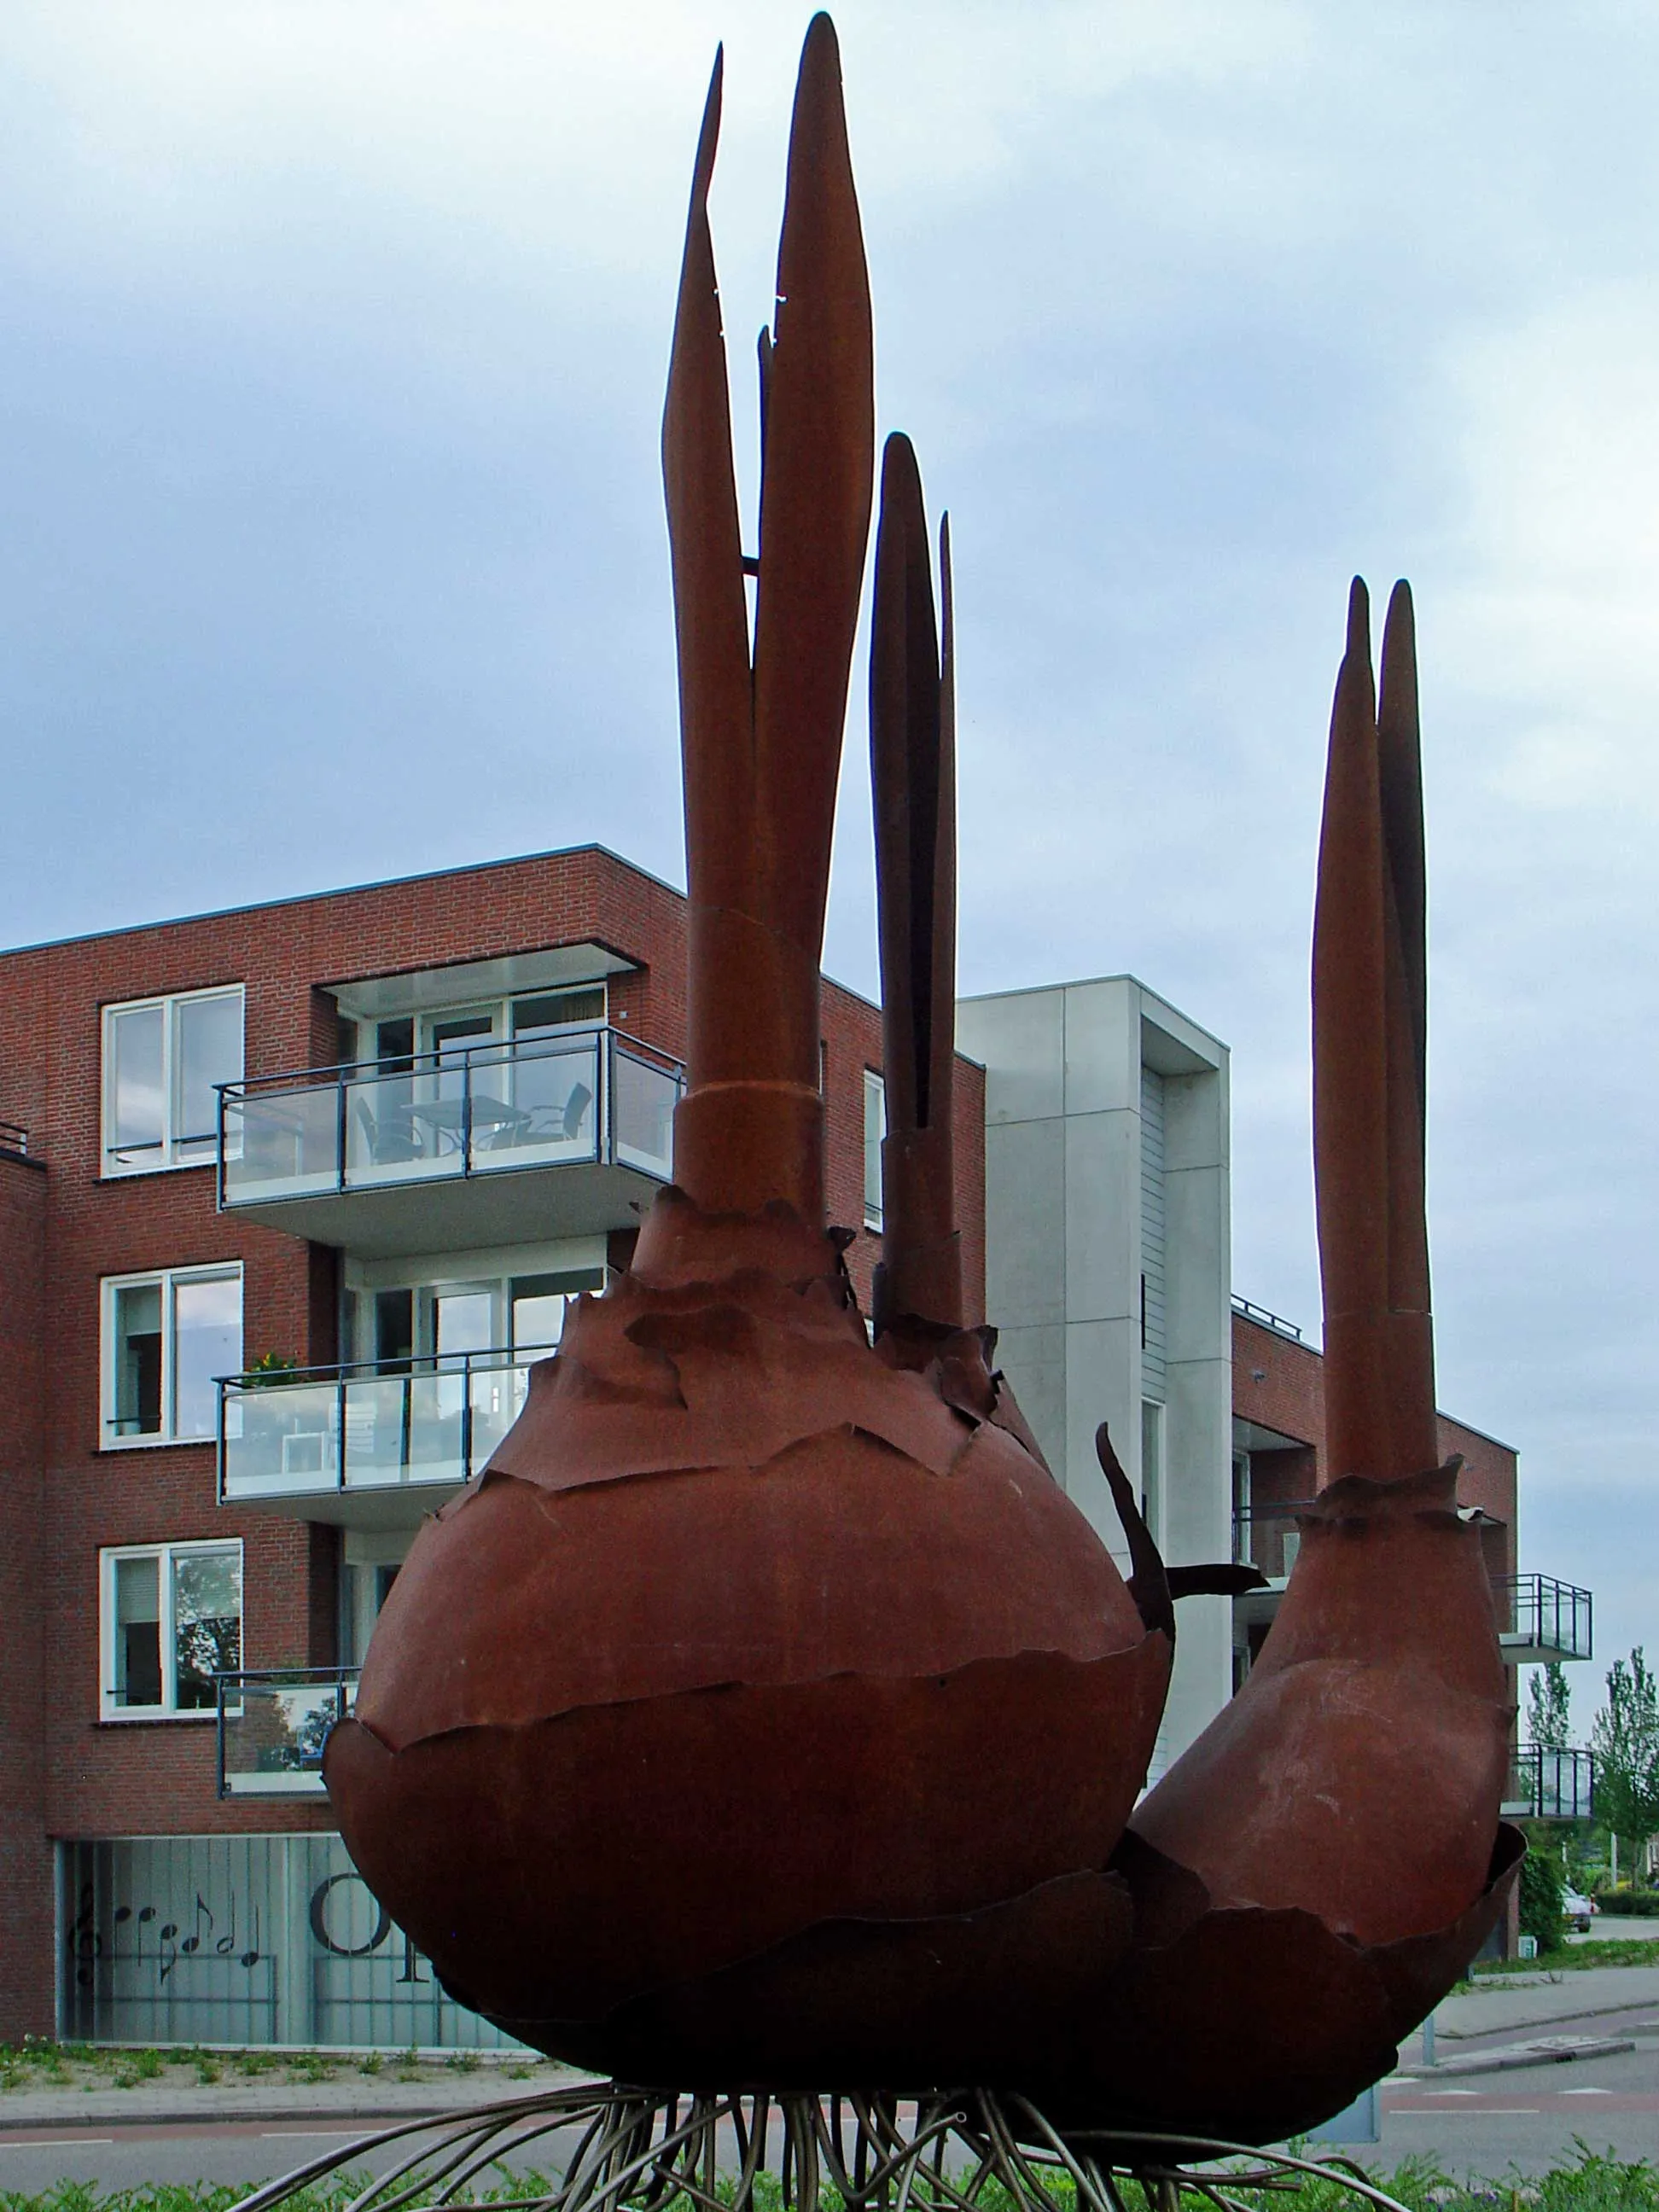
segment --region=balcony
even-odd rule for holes
[[[1593,1656],[1593,1599],[1590,1592],[1540,1575],[1494,1577],[1492,1585],[1499,1626],[1499,1641],[1505,1663],[1513,1666],[1558,1660],[1588,1659]],[[1267,1589],[1247,1593],[1235,1601],[1236,1617],[1245,1624],[1261,1625],[1273,1620],[1299,1549],[1298,1512],[1306,1510],[1306,1501],[1288,1500],[1235,1509],[1235,1560],[1253,1565],[1269,1579]]]
[[[1234,1517],[1234,1559],[1237,1562],[1252,1565],[1267,1577],[1267,1588],[1246,1592],[1234,1600],[1235,1619],[1245,1626],[1265,1626],[1273,1620],[1299,1549],[1300,1534],[1296,1516],[1306,1508],[1306,1500],[1285,1500],[1255,1507],[1236,1507]]]
[[[439,1505],[481,1469],[517,1418],[527,1395],[531,1366],[554,1349],[552,1346],[490,1350],[411,1361],[251,1373],[219,1379],[218,1492],[222,1504],[272,1506],[313,1521],[331,1521],[362,1528],[406,1527]]]
[[[286,1797],[326,1795],[321,1771],[324,1745],[334,1723],[351,1712],[358,1669],[272,1669],[221,1674],[216,1677],[218,1796],[222,1797]]]
[[[368,1257],[601,1232],[636,1224],[638,1211],[672,1176],[672,1113],[684,1085],[682,1065],[672,1057],[607,1025],[416,1054],[392,1067],[369,1063],[287,1073],[219,1086],[219,1206],[223,1210]]]
[[[1590,1592],[1540,1574],[1503,1577],[1493,1583],[1499,1610],[1500,1643],[1507,1665],[1518,1665],[1569,1660],[1589,1660],[1593,1655],[1593,1599]]]
[[[1593,1809],[1594,1759],[1589,1751],[1528,1745],[1520,1747],[1513,1757],[1501,1809],[1505,1817],[1550,1820],[1589,1819]]]

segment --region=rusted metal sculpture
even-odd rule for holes
[[[885,2119],[859,2123],[910,2188],[923,2142],[983,2130],[993,2173],[1029,2203],[1021,2144],[1047,2142],[1104,2206],[1114,2161],[1160,2172],[1152,2142],[1218,2136],[1259,2143],[1320,2120],[1389,2068],[1395,2043],[1460,1972],[1501,1907],[1517,1845],[1497,1819],[1510,1714],[1478,1541],[1437,1460],[1424,1211],[1424,878],[1410,599],[1395,593],[1376,712],[1364,589],[1356,584],[1332,730],[1315,952],[1316,1137],[1332,1480],[1311,1508],[1282,1610],[1243,1692],[1136,1808],[1169,1680],[1176,1595],[1234,1586],[1239,1570],[1162,1566],[1102,1431],[1099,1449],[1129,1538],[1131,1582],[1052,1480],[963,1305],[953,1200],[954,769],[949,538],[941,532],[942,652],[919,471],[902,438],[884,457],[871,680],[888,1096],[884,1249],[871,1343],[824,1212],[818,971],[836,783],[874,467],[870,308],[832,30],[819,16],[806,37],[792,131],[775,332],[762,338],[763,483],[757,555],[742,554],[708,199],[720,108],[718,62],[697,152],[663,434],[678,641],[690,885],[690,1087],[676,1122],[677,1176],[644,1223],[631,1271],[577,1305],[517,1425],[476,1484],[421,1531],[375,1632],[355,1712],[328,1743],[327,1784],[356,1864],[455,1996],[531,2043],[653,2091],[594,2093],[605,2202],[662,2189],[723,2112],[763,2137],[774,2093],[799,2159],[831,2139],[821,2094],[975,2087],[906,2148]],[[696,2125],[677,2118],[684,2089],[706,2093]],[[744,572],[757,578],[751,658]]]
[[[876,1280],[873,1321],[880,1334],[919,1318],[957,1329],[963,1321],[959,1231],[956,1229],[953,1129],[956,896],[953,617],[948,517],[940,522],[939,551],[942,638],[936,625],[926,516],[919,470],[908,438],[895,433],[884,448],[870,672],[872,774],[877,854],[887,1131],[882,1146],[884,1250]]]
[[[1512,1712],[1477,1530],[1457,1514],[1457,1460],[1438,1466],[1424,1191],[1425,979],[1424,870],[1414,639],[1408,589],[1396,587],[1385,633],[1380,714],[1372,684],[1367,593],[1356,580],[1333,716],[1316,919],[1314,969],[1315,1152],[1325,1315],[1328,1482],[1300,1521],[1302,1541],[1280,1612],[1243,1689],[1138,1808],[1114,1864],[1135,1895],[1136,1941],[1090,2020],[1071,2082],[1044,2085],[1050,2113],[1268,2142],[1316,2123],[1389,2070],[1398,2041],[1452,1985],[1501,1912],[1523,1845],[1498,1817]]]
[[[911,1075],[897,1083],[891,1325],[872,1349],[824,1213],[817,1017],[820,944],[837,764],[873,471],[869,307],[832,30],[821,16],[808,33],[795,104],[773,339],[763,345],[763,456],[754,662],[749,657],[719,308],[706,210],[720,109],[718,65],[698,149],[663,434],[679,650],[690,898],[690,1085],[676,1123],[676,1175],[643,1225],[631,1272],[574,1309],[557,1357],[536,1367],[526,1411],[476,1484],[420,1532],[375,1632],[353,1718],[331,1737],[325,1771],[346,1842],[370,1885],[460,1999],[547,2051],[644,2082],[862,2087],[872,2079],[993,2078],[1042,2027],[1057,1987],[1103,1978],[1130,1940],[1127,1889],[1104,1869],[1142,1784],[1168,1682],[1170,1635],[1030,1448],[949,1285],[949,964],[912,947]],[[878,636],[907,631],[917,580],[911,552],[884,561]],[[922,528],[915,475],[890,481],[884,548]],[[935,765],[941,672],[932,659]]]

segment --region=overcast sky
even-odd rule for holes
[[[1601,1665],[1578,1671],[1581,1729],[1612,1655],[1659,1638],[1659,1468],[1653,1463],[1659,1183],[1654,1164],[1659,653],[1659,18],[1648,8],[1510,1],[1369,9],[1271,0],[888,4],[836,10],[877,313],[879,424],[915,438],[931,502],[951,508],[959,591],[963,989],[1130,969],[1234,1048],[1235,1286],[1307,1326],[1318,1317],[1309,1154],[1306,965],[1322,750],[1349,574],[1413,580],[1419,613],[1431,884],[1431,1205],[1443,1403],[1522,1452],[1525,1565],[1595,1587]],[[577,9],[552,0],[15,0],[0,13],[0,941],[18,942],[594,839],[683,882],[671,617],[656,443],[690,157],[714,41],[726,40],[726,125],[713,207],[750,495],[752,335],[769,313],[789,97],[805,14],[763,0]],[[875,957],[860,670],[856,678],[826,964],[870,991]]]

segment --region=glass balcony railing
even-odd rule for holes
[[[596,1163],[628,1167],[662,1182],[672,1179],[672,1116],[684,1085],[680,1061],[605,1026],[416,1054],[392,1067],[368,1062],[219,1085],[219,1202],[224,1207],[560,1164]]]
[[[221,1503],[364,1492],[413,1485],[461,1486],[482,1468],[523,1408],[532,1365],[554,1350],[552,1346],[483,1351],[400,1362],[261,1371],[219,1379],[218,1457]]]
[[[1504,1657],[1511,1665],[1590,1657],[1593,1654],[1593,1600],[1591,1592],[1540,1574],[1493,1577],[1492,1586]],[[1257,1568],[1272,1583],[1282,1585],[1291,1574],[1299,1548],[1298,1511],[1307,1510],[1302,1501],[1279,1501],[1237,1509],[1234,1516],[1234,1557]]]
[[[296,1669],[228,1673],[216,1677],[218,1795],[222,1797],[323,1795],[322,1751],[331,1727],[353,1709],[358,1669]]]
[[[1594,1794],[1594,1758],[1589,1750],[1524,1745],[1515,1753],[1505,1787],[1503,1809],[1508,1817],[1552,1820],[1585,1820],[1592,1815]]]
[[[1234,1554],[1236,1561],[1256,1567],[1273,1583],[1283,1583],[1289,1576],[1299,1549],[1300,1535],[1297,1516],[1299,1510],[1305,1510],[1303,1501],[1285,1500],[1255,1507],[1237,1507],[1234,1517]]]
[[[1499,1577],[1494,1583],[1499,1610],[1500,1642],[1510,1663],[1528,1663],[1535,1654],[1538,1660],[1589,1660],[1593,1655],[1593,1597],[1589,1591],[1537,1573]]]

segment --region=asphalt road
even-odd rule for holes
[[[1635,2051],[1568,2064],[1547,2064],[1440,2083],[1426,2078],[1384,2087],[1382,2144],[1352,2153],[1368,2165],[1391,2167],[1409,2154],[1433,2157],[1456,2179],[1470,2172],[1494,2177],[1513,2167],[1532,2173],[1571,2159],[1575,2138],[1626,2160],[1643,2158],[1659,2163],[1659,2006],[1649,2002],[1590,2021],[1563,2022],[1570,2031],[1636,2040]],[[1513,2029],[1461,2041],[1455,2046],[1459,2057],[1522,2039]]]
[[[1624,2160],[1659,2160],[1659,2004],[1649,2003],[1577,2026],[1607,2037],[1633,2037],[1636,2050],[1594,2060],[1444,2081],[1395,2081],[1383,2088],[1382,2142],[1347,2151],[1381,2174],[1413,2154],[1432,2159],[1455,2178],[1536,2172],[1572,2158],[1576,2139]],[[295,2118],[214,2124],[60,2127],[0,2133],[0,2189],[38,2196],[66,2179],[84,2182],[103,2191],[197,2180],[255,2186],[367,2131],[343,2118],[307,2121]],[[1458,2042],[1459,2057],[1518,2039],[1512,2029]],[[372,2163],[385,2167],[399,2154],[388,2150]],[[557,2163],[553,2138],[543,2169]]]
[[[303,2120],[288,2122],[243,2122],[208,2126],[133,2125],[111,2128],[40,2130],[0,2136],[0,2190],[40,2195],[65,2179],[86,2182],[104,2191],[167,2183],[231,2183],[252,2188],[389,2123]],[[383,2171],[398,2162],[408,2147],[394,2147],[354,2163],[353,2171]],[[560,2166],[555,2136],[545,2157],[534,2161],[544,2172]]]

